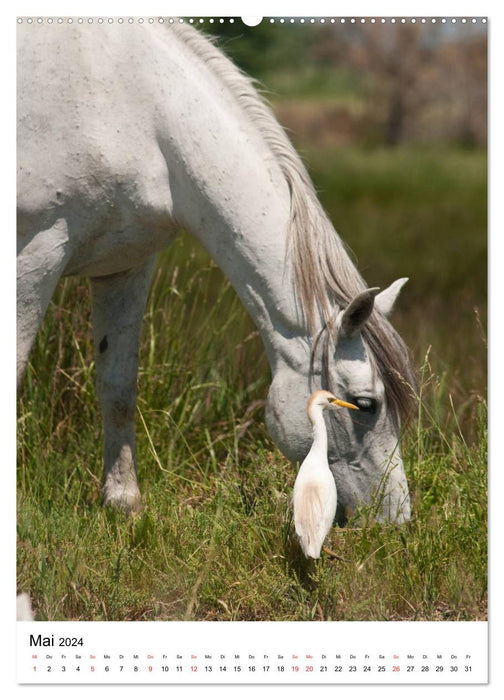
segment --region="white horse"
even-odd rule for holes
[[[132,510],[140,507],[134,432],[139,336],[156,253],[170,245],[182,227],[197,238],[230,280],[261,333],[273,376],[266,407],[266,423],[273,439],[288,458],[301,462],[311,447],[311,428],[305,412],[307,398],[315,389],[324,388],[360,407],[357,417],[344,410],[328,417],[330,466],[338,488],[337,522],[343,523],[348,509],[374,503],[377,519],[403,522],[410,517],[409,494],[399,446],[400,421],[408,403],[413,379],[405,346],[386,319],[405,280],[399,280],[380,293],[365,285],[320,204],[305,169],[279,124],[247,78],[202,34],[186,25],[21,23],[18,36],[18,278],[17,296],[18,378],[22,375],[35,337],[59,279],[66,274],[91,277],[97,386],[104,422],[104,503]]]

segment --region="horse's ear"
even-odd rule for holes
[[[373,309],[375,298],[379,291],[379,288],[369,288],[355,297],[346,308],[345,310],[341,312],[338,321],[339,329],[345,337],[351,337],[359,331],[368,319]]]
[[[384,290],[376,296],[375,301],[376,307],[381,313],[387,317],[389,316],[392,310],[402,288],[409,278],[400,278],[391,284],[388,288]]]

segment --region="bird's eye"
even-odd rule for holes
[[[356,398],[355,397],[354,402],[362,412],[367,412],[372,414],[376,413],[377,407],[377,403],[374,399],[366,397]]]

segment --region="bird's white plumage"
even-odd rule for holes
[[[327,433],[323,413],[324,409],[333,409],[345,406],[352,408],[358,407],[339,400],[328,391],[316,391],[309,399],[307,409],[308,416],[313,426],[313,441],[311,449],[300,467],[294,486],[293,501],[295,530],[298,536],[302,550],[307,557],[318,558],[324,541],[332,525],[335,516],[337,503],[337,490],[333,475],[329,467],[327,455]]]
[[[302,550],[307,557],[318,558],[325,538],[332,525],[336,511],[337,499],[337,492],[335,482],[329,467],[325,468],[318,462],[305,460],[296,480],[294,490],[294,516],[296,532],[299,538]]]

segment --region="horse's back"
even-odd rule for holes
[[[48,25],[31,26],[24,23],[19,27],[18,46],[18,117],[20,133],[19,146],[21,158],[29,158],[31,153],[60,144],[75,155],[79,155],[83,147],[90,149],[96,140],[102,147],[107,145],[103,137],[114,138],[114,134],[120,134],[124,137],[152,132],[152,117],[147,119],[157,94],[157,72],[161,58],[156,48],[155,33],[138,27],[83,27]]]
[[[166,164],[160,152],[157,135],[161,106],[158,84],[159,76],[165,51],[155,31],[136,26],[98,26],[88,27],[49,25],[34,26],[23,23],[18,28],[18,190],[19,236],[30,236],[37,228],[51,226],[55,218],[63,215],[75,224],[75,235],[86,237],[98,235],[98,231],[127,225],[123,217],[153,218],[152,211],[158,209],[161,216],[169,216],[170,199],[166,175]]]
[[[170,243],[179,225],[197,236],[206,233],[200,211],[207,197],[220,216],[230,197],[244,219],[251,219],[250,192],[257,198],[282,198],[277,219],[271,224],[272,230],[281,225],[288,212],[287,187],[280,169],[257,124],[242,109],[239,98],[240,89],[232,88],[215,68],[217,64],[236,79],[240,73],[200,33],[189,27],[130,24],[95,25],[22,25],[18,42],[19,112],[18,191],[19,235],[26,241],[38,231],[50,228],[58,218],[66,218],[72,253],[64,274],[106,275],[131,267],[132,261],[152,255]]]

